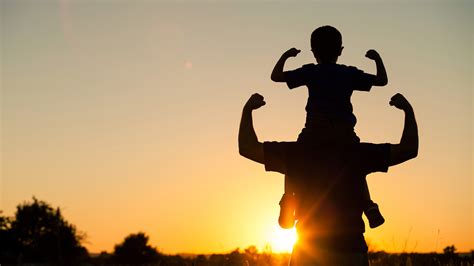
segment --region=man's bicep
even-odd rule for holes
[[[264,164],[264,154],[263,143],[259,142],[258,143],[254,145],[250,148],[244,149],[244,151],[241,150],[240,154],[248,159],[249,159],[258,163]]]
[[[263,143],[259,142],[257,143],[259,144],[255,145],[255,161],[259,163],[264,164],[264,156]]]
[[[287,159],[286,150],[286,144],[282,143],[274,142],[265,142],[263,145],[263,159],[266,171],[272,171],[281,173],[286,175],[286,157]]]
[[[390,153],[389,164],[390,166],[397,165],[406,161],[410,159],[406,150],[407,149],[404,149],[402,145],[398,144],[392,144],[394,145],[390,145]]]
[[[375,172],[387,172],[390,165],[391,144],[369,144],[365,143],[361,145],[361,154],[360,154],[364,171],[367,174]]]

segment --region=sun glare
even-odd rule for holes
[[[275,252],[291,252],[294,244],[296,243],[298,237],[297,236],[296,230],[294,227],[291,229],[283,229],[277,226],[273,230],[272,234],[271,243],[272,250]]]

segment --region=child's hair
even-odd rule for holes
[[[316,58],[323,62],[327,62],[335,60],[340,55],[342,47],[342,36],[340,32],[335,28],[331,26],[327,25],[315,29],[311,35],[311,47]]]

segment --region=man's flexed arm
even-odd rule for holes
[[[239,150],[240,155],[259,163],[264,163],[263,143],[259,142],[253,126],[252,111],[259,108],[265,104],[264,97],[256,93],[251,96],[245,105],[243,109],[240,125],[239,132],[238,140]]]
[[[396,165],[416,157],[418,153],[419,140],[418,137],[418,130],[413,108],[403,95],[397,94],[392,97],[390,101],[390,105],[394,106],[399,109],[403,110],[405,112],[405,116],[404,127],[400,143],[391,146],[390,155],[390,165]]]

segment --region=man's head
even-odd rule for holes
[[[342,36],[340,32],[335,28],[331,26],[328,25],[317,28],[311,35],[311,45],[312,51],[318,63],[336,63],[337,59],[341,54],[343,48],[342,45]]]

